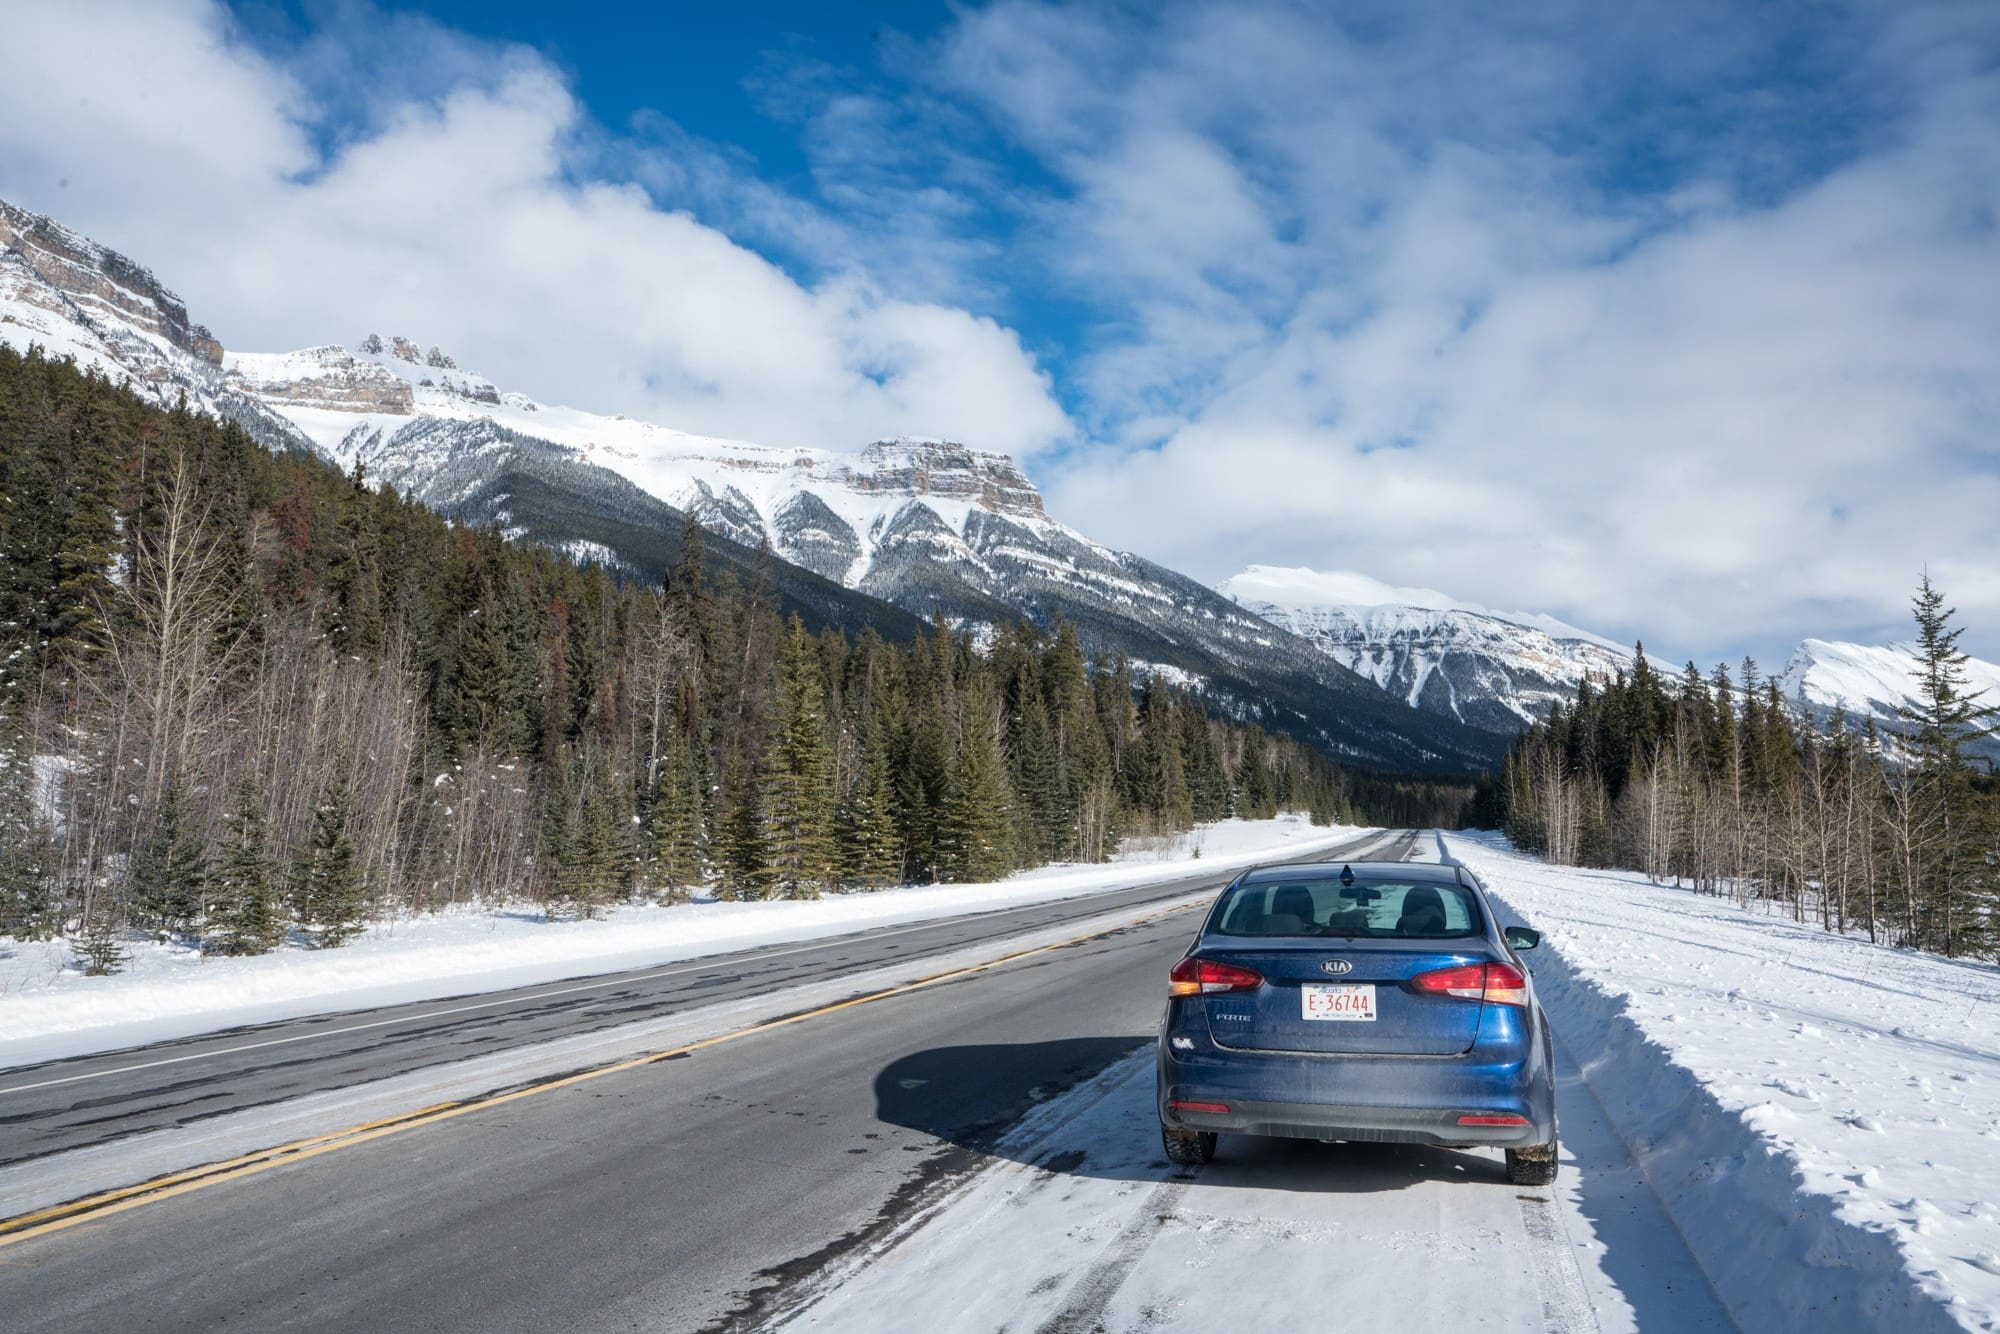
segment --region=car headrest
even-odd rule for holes
[[[1316,906],[1312,893],[1304,886],[1287,885],[1278,887],[1272,892],[1270,912],[1272,916],[1292,915],[1301,919],[1301,924],[1313,922],[1316,916]]]
[[[1397,933],[1419,935],[1436,933],[1444,930],[1446,923],[1445,909],[1441,894],[1433,887],[1420,885],[1409,889],[1405,893],[1397,925]]]

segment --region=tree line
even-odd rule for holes
[[[1707,893],[1780,906],[1798,921],[1948,955],[2000,956],[2000,777],[1973,756],[1976,743],[1995,734],[1996,712],[1971,690],[1953,612],[1926,573],[1914,598],[1913,700],[1891,725],[1855,724],[1839,710],[1820,722],[1747,659],[1735,673],[1720,665],[1706,676],[1691,662],[1677,680],[1662,677],[1639,652],[1632,671],[1600,686],[1585,682],[1574,701],[1523,732],[1476,811],[1479,821],[1502,827],[1515,844],[1565,864],[1629,868]]]
[[[1424,801],[1423,785],[1350,775],[1314,748],[1209,715],[1196,698],[1159,680],[1138,680],[1122,655],[1092,657],[1070,625],[1000,627],[984,648],[940,619],[905,643],[780,619],[764,552],[745,578],[706,558],[711,541],[690,521],[663,583],[645,587],[487,529],[465,527],[318,458],[264,449],[237,426],[190,409],[160,410],[68,362],[0,348],[0,935],[72,938],[91,969],[115,969],[134,929],[224,952],[263,952],[286,940],[335,947],[383,914],[525,899],[583,917],[624,899],[811,897],[836,888],[987,880],[1049,860],[1101,861],[1128,835],[1167,833],[1226,816],[1306,809],[1320,822],[1357,820],[1360,792],[1403,807]]]

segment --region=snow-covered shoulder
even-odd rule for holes
[[[1447,834],[1437,845],[1477,871],[1520,920],[1543,931],[1546,948],[1529,957],[1552,1021],[1745,1328],[1800,1327],[1808,1311],[1819,1329],[2000,1329],[2000,967],[1889,948],[1619,872],[1556,867],[1513,851],[1499,837]]]
[[[1333,845],[1361,831],[1346,826],[1317,826],[1293,812],[1268,821],[1228,820],[1172,837],[1129,840],[1110,864],[1046,866],[989,884],[919,886],[832,895],[816,901],[623,906],[594,921],[549,922],[525,905],[455,910],[379,924],[350,946],[324,951],[288,947],[258,958],[203,958],[193,949],[150,943],[135,944],[129,969],[112,977],[81,976],[69,941],[27,942],[0,937],[0,1068],[299,1016],[497,990],[871,928],[1127,888],[1205,868],[1226,869]]]

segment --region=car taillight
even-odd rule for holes
[[[1169,994],[1176,997],[1253,990],[1262,985],[1264,980],[1261,974],[1243,967],[1206,959],[1190,957],[1181,960],[1170,972]]]
[[[1508,963],[1463,964],[1420,974],[1411,979],[1411,985],[1420,992],[1445,995],[1466,999],[1483,1000],[1488,1003],[1525,1007],[1528,1002],[1527,980],[1517,968]]]
[[[1484,999],[1487,1003],[1525,1007],[1528,1003],[1528,982],[1521,972],[1511,964],[1503,963],[1486,964]]]

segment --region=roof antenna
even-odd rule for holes
[[[1339,879],[1345,884],[1350,886],[1354,884],[1356,878],[1350,865],[1344,867]]]

